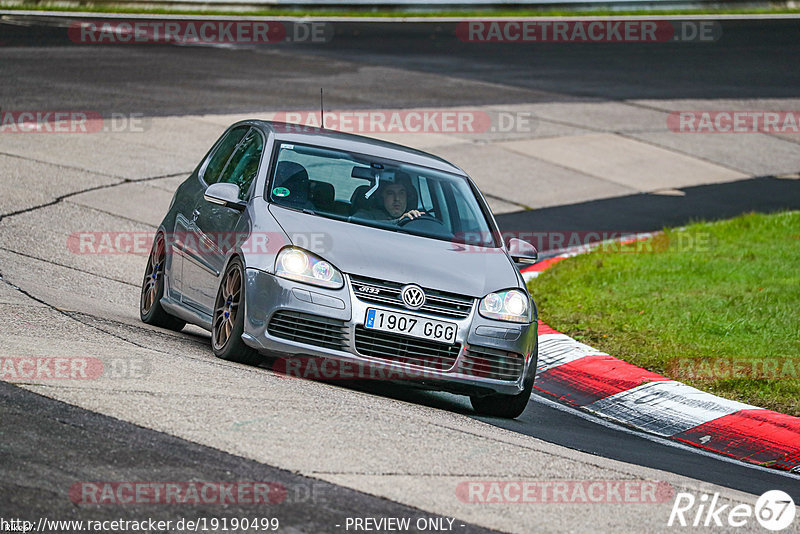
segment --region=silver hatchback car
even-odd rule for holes
[[[518,239],[505,243],[483,196],[463,170],[435,156],[398,145],[358,136],[288,124],[252,120],[235,123],[222,135],[188,179],[179,186],[156,235],[144,277],[140,303],[142,321],[178,331],[190,322],[211,331],[214,355],[227,360],[256,365],[264,354],[290,363],[285,368],[297,370],[296,362],[335,362],[341,376],[379,378],[468,395],[479,414],[515,418],[524,411],[531,393],[537,362],[537,311],[515,263],[536,262],[536,248]]]

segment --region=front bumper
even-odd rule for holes
[[[468,316],[462,320],[363,301],[356,296],[349,276],[345,275],[344,287],[337,290],[321,288],[281,278],[256,269],[246,269],[244,342],[263,353],[284,358],[324,358],[346,363],[347,373],[344,364],[338,368],[341,372],[323,378],[364,378],[379,379],[431,389],[437,389],[476,395],[499,393],[510,395],[520,393],[535,374],[537,355],[537,323],[519,324],[486,319],[477,313],[477,301]],[[421,365],[366,355],[358,347],[364,347],[364,322],[368,308],[383,309],[456,324],[457,332],[455,346],[443,347],[450,357],[437,365]],[[304,324],[310,324],[307,335],[290,339],[275,330],[275,323],[292,324],[293,331],[300,331]],[[429,342],[406,338],[423,349]],[[320,323],[304,321],[306,317],[319,318]],[[314,324],[321,324],[326,330],[318,329]]]

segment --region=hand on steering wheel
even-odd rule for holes
[[[399,218],[398,223],[404,220],[405,219],[412,220],[416,218],[418,218],[423,215],[425,215],[425,212],[420,211],[415,209],[416,210],[409,210],[409,211],[405,213]]]
[[[420,212],[416,210],[412,210],[402,216],[398,222],[397,221],[398,226],[403,226],[415,220],[427,220],[435,222],[443,226],[443,222],[431,215],[424,212]],[[415,212],[419,214],[412,218],[410,214]]]

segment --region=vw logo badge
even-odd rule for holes
[[[418,285],[407,285],[402,289],[401,296],[405,307],[416,310],[422,307],[425,303],[425,295],[423,290]]]

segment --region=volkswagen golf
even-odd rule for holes
[[[513,237],[505,243],[486,201],[471,179],[458,167],[432,155],[402,146],[355,135],[282,123],[248,120],[230,126],[176,192],[154,240],[141,288],[140,315],[145,323],[179,331],[189,322],[210,331],[213,354],[222,359],[255,365],[265,356],[343,362],[385,371],[382,375],[418,387],[467,395],[478,414],[511,418],[521,415],[531,394],[537,363],[537,311],[518,269],[518,264],[536,262],[536,248]]]

